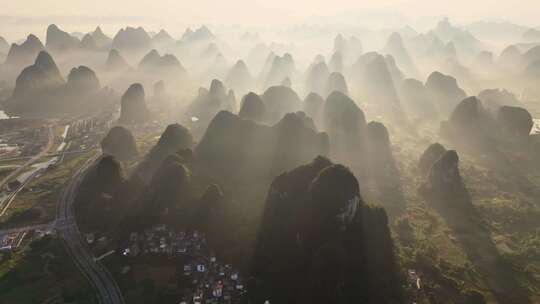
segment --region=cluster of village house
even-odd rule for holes
[[[183,231],[177,232],[169,230],[165,225],[158,225],[147,229],[143,233],[132,232],[127,245],[123,250],[123,255],[134,257],[141,255],[158,254],[176,258],[182,263],[182,272],[180,276],[180,286],[183,286],[184,296],[178,303],[211,303],[238,303],[247,290],[239,272],[232,265],[220,262],[216,256],[209,250],[206,238],[203,232],[195,231],[187,232]]]
[[[29,231],[17,231],[17,232],[6,234],[2,236],[0,236],[0,251],[10,251],[15,250],[20,246],[27,235]]]
[[[81,150],[85,150],[93,148],[98,144],[100,140],[106,133],[110,128],[110,119],[109,115],[104,117],[96,118],[91,119],[79,120],[73,122],[69,131],[69,140],[75,140],[76,147],[73,149]]]
[[[44,236],[52,233],[51,228],[45,229],[23,229],[11,232],[0,234],[0,252],[11,252],[16,250],[20,248],[24,241],[26,244],[28,241],[36,238],[40,238]]]

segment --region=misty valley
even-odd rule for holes
[[[399,28],[369,28],[353,25],[307,24],[258,30],[248,26],[195,26],[176,36],[163,29],[152,31],[142,24],[114,29],[105,22],[84,33],[58,23],[27,33],[23,40],[0,40],[0,303],[109,303],[260,304],[303,303],[534,304],[540,300],[540,29],[508,23],[479,22],[459,25],[441,17],[430,28],[421,31],[407,25]]]

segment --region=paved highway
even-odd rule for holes
[[[78,267],[96,289],[99,302],[103,304],[123,304],[124,302],[121,292],[114,279],[107,269],[98,261],[95,258],[84,242],[79,231],[74,213],[73,204],[82,181],[87,170],[96,160],[99,157],[96,155],[90,159],[77,171],[64,191],[57,206],[56,227],[58,234],[63,240],[67,248],[70,255]]]

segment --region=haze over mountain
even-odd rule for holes
[[[300,304],[304,303],[533,304],[540,299],[540,82],[540,6],[534,0],[500,1],[489,0],[441,2],[424,0],[339,1],[200,1],[189,3],[155,0],[82,3],[45,0],[30,4],[13,2],[4,4],[0,18],[0,282],[0,303],[207,303]]]

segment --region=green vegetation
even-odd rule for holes
[[[394,145],[401,148],[395,152],[402,178],[401,180],[407,207],[403,214],[391,220],[393,233],[403,271],[414,269],[418,272],[422,280],[423,290],[420,297],[416,299],[418,303],[434,303],[436,297],[444,297],[461,303],[484,303],[479,300],[481,295],[487,303],[495,301],[494,296],[486,283],[490,278],[478,270],[481,265],[474,264],[467,255],[464,245],[458,237],[459,231],[453,231],[443,217],[417,191],[425,180],[418,171],[417,162],[424,149],[437,139],[433,130],[422,130],[423,137],[414,138],[403,134],[394,134]],[[489,162],[481,158],[476,158],[464,151],[459,153],[460,159],[460,169],[465,185],[471,196],[471,201],[479,216],[479,226],[486,228],[503,261],[510,264],[512,271],[508,276],[513,276],[533,303],[538,300],[540,281],[540,267],[537,231],[531,230],[540,220],[540,209],[536,187],[540,182],[533,166],[529,166],[523,161],[512,161],[512,167],[500,168],[498,163]],[[473,244],[480,233],[472,228],[465,232]],[[511,151],[506,151],[508,157],[512,157]],[[453,145],[443,144],[449,148]]]
[[[14,164],[12,165],[0,165],[0,178],[2,178],[6,176],[19,167],[19,166]]]
[[[26,247],[9,255],[5,254],[0,257],[0,304],[16,303],[20,304],[49,303],[72,303],[87,304],[96,303],[92,288],[69,258],[60,240],[50,236],[46,236],[41,239],[35,240]]]
[[[179,291],[177,284],[179,275],[183,275],[182,271],[183,262],[159,257],[143,257],[128,261],[130,268],[127,273],[123,273],[124,267],[129,266],[125,259],[118,255],[114,255],[105,259],[105,264],[111,272],[123,292],[124,299],[126,303],[134,304],[157,303],[176,303],[179,297]]]
[[[55,219],[56,206],[63,189],[73,174],[92,153],[85,153],[85,154],[66,156],[63,162],[56,167],[47,169],[45,173],[31,181],[17,196],[4,216],[0,221],[0,227],[3,229],[13,227],[36,224],[41,224],[50,222]]]

